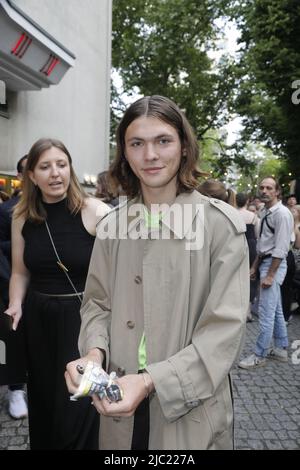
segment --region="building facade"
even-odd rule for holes
[[[72,155],[75,170],[81,182],[92,182],[98,173],[107,168],[109,157],[109,125],[111,38],[111,22],[112,0],[0,0],[0,90],[2,98],[2,104],[0,108],[0,184],[5,178],[7,185],[11,184],[10,177],[16,173],[16,163],[30,148],[33,143],[41,137],[54,137],[63,141]]]

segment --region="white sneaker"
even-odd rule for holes
[[[266,358],[257,356],[254,354],[253,354],[243,359],[245,360],[240,361],[238,365],[240,368],[249,369],[253,369],[255,368],[264,366],[266,363]]]
[[[277,360],[283,362],[288,362],[288,353],[286,349],[284,349],[273,347],[269,352],[267,356],[270,360],[271,359]]]
[[[15,419],[19,419],[24,418],[28,416],[28,411],[27,404],[25,398],[25,392],[22,390],[13,390],[15,391],[8,390],[8,399],[9,403],[8,410],[11,417]]]

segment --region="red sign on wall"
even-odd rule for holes
[[[41,69],[40,72],[44,73],[45,75],[49,77],[53,71],[55,67],[59,64],[60,60],[52,54],[50,54],[48,59],[45,64]]]
[[[24,56],[29,47],[32,42],[32,40],[27,34],[23,33],[22,33],[20,37],[18,39],[16,43],[11,50],[11,53],[20,59]]]

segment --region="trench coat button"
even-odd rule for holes
[[[214,199],[214,202],[218,204],[220,203],[220,200],[216,199]]]
[[[116,422],[120,422],[121,420],[121,418],[119,417],[113,417],[113,421]]]
[[[123,367],[118,367],[117,370],[117,375],[120,377],[125,375],[125,368]]]
[[[201,402],[201,400],[194,400],[186,402],[186,407],[190,409],[197,407]]]
[[[133,329],[135,327],[135,323],[134,322],[129,320],[126,324],[129,329]]]
[[[136,284],[141,284],[142,283],[142,279],[141,276],[137,275],[134,280]]]

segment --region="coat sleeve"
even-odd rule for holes
[[[109,275],[109,241],[100,239],[96,237],[88,273],[83,301],[81,309],[81,326],[78,343],[79,349],[81,356],[86,355],[92,348],[99,348],[105,351],[106,355],[106,364],[109,364],[109,333],[111,318],[111,301]]]
[[[214,396],[223,382],[227,379],[228,374],[239,354],[243,341],[247,311],[249,304],[249,273],[248,246],[242,229],[238,231],[230,221],[221,214],[217,214],[215,229],[210,231],[211,242],[210,261],[210,271],[204,274],[210,278],[210,290],[193,332],[191,344],[166,360],[161,362],[148,365],[147,369],[153,380],[162,411],[167,421],[171,422],[176,420],[206,400]]]

